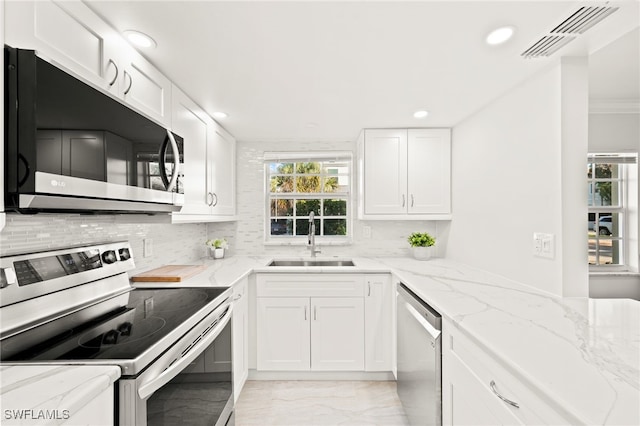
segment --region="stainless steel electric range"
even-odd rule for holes
[[[68,364],[117,365],[123,370],[115,392],[116,417],[121,425],[233,425],[233,403],[231,342],[232,290],[225,288],[152,288],[138,289],[131,286],[127,272],[135,268],[130,243],[119,242],[51,251],[0,257],[0,362],[16,364]]]

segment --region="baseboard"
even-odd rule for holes
[[[335,380],[372,381],[384,381],[395,380],[392,372],[373,372],[351,371],[258,371],[254,369],[249,370],[248,380],[303,380],[308,381],[319,380]]]

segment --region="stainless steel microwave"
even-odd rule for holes
[[[115,212],[156,213],[178,211],[184,203],[183,186],[184,173],[183,160],[183,138],[41,58],[34,51],[5,47],[5,209],[24,212],[52,211],[59,212]]]

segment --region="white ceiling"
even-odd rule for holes
[[[137,29],[152,36],[159,44],[155,49],[141,52],[208,112],[223,111],[230,115],[219,122],[240,141],[293,140],[354,140],[363,127],[434,127],[454,125],[562,55],[583,55],[594,52],[640,25],[638,1],[609,2],[622,7],[550,58],[523,60],[521,53],[586,2],[572,1],[378,1],[339,2],[301,1],[270,2],[266,1],[84,1],[118,30]],[[490,30],[503,25],[515,25],[517,33],[509,43],[496,47],[485,45],[484,38]],[[427,109],[431,114],[419,121],[411,116],[417,109]],[[603,3],[588,1],[590,5]]]

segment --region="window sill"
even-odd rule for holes
[[[309,246],[306,238],[303,240],[297,240],[293,241],[289,240],[276,241],[272,240],[265,241],[262,243],[266,246]],[[353,244],[352,239],[348,239],[341,241],[334,240],[324,241],[320,241],[316,240],[316,247],[331,246],[345,246]]]
[[[595,271],[591,270],[593,271],[589,271],[589,276],[599,277],[606,276],[617,276],[636,277],[640,277],[640,272],[628,271],[623,270],[601,271]]]

